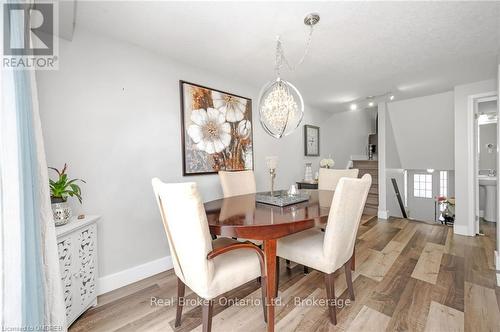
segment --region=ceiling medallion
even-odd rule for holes
[[[302,120],[304,112],[304,101],[298,89],[292,84],[282,79],[280,74],[281,68],[285,65],[290,71],[294,71],[297,67],[303,63],[309,51],[314,26],[319,22],[320,16],[315,13],[310,13],[304,19],[304,24],[309,27],[309,32],[306,41],[305,51],[302,57],[295,66],[291,66],[285,56],[282,42],[279,36],[277,38],[275,64],[276,79],[265,84],[260,94],[259,101],[259,110],[260,122],[267,133],[273,137],[278,138],[289,135],[298,127]]]

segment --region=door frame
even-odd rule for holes
[[[479,233],[479,212],[478,195],[479,191],[478,172],[478,139],[477,120],[476,115],[478,110],[477,103],[496,100],[498,104],[498,95],[496,90],[468,96],[467,119],[467,150],[468,154],[467,163],[467,167],[468,171],[466,176],[468,187],[472,189],[472,195],[469,195],[467,205],[468,203],[468,228],[471,232],[471,235],[475,235]],[[497,191],[498,189],[498,177],[497,179]],[[497,159],[498,157],[498,147],[497,149]]]

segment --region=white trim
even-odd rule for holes
[[[474,236],[475,234],[474,229],[474,225],[460,225],[454,224],[454,234],[462,235],[467,236]]]
[[[494,254],[495,256],[495,262],[496,270],[499,271],[500,271],[500,255],[499,251],[495,250]]]
[[[389,216],[389,211],[387,210],[378,210],[378,218],[381,219],[387,220]]]
[[[468,156],[467,165],[467,172],[466,177],[468,190],[467,199],[467,214],[465,217],[468,222],[468,226],[458,225],[460,226],[455,225],[454,230],[455,234],[467,235],[472,236],[479,232],[477,223],[476,222],[476,196],[477,190],[476,188],[477,184],[476,167],[475,144],[474,130],[475,126],[475,103],[480,100],[483,101],[489,100],[489,98],[497,96],[497,91],[492,91],[488,92],[482,93],[467,96],[467,129],[466,133],[467,137],[467,152]]]
[[[97,294],[100,295],[143,279],[167,270],[173,268],[171,256],[166,256],[125,270],[124,270],[108,275],[99,278],[97,286]]]
[[[388,219],[387,202],[387,187],[386,150],[386,129],[387,107],[387,103],[383,102],[378,104],[378,141],[379,143],[377,148],[378,150],[378,191],[379,195],[378,208],[378,217],[382,219]]]

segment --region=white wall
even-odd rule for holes
[[[394,132],[393,125],[391,120],[391,116],[388,111],[386,114],[386,120],[385,129],[386,133],[385,137],[386,149],[386,167],[390,169],[401,169],[402,167],[401,161],[397,145],[396,144],[396,138]]]
[[[477,107],[478,109],[478,113],[482,114],[493,113],[497,113],[497,101],[495,100],[491,100],[493,101],[487,101],[479,102]]]
[[[398,151],[401,168],[406,169],[425,169],[430,168],[448,170],[454,169],[454,106],[453,91],[388,103],[388,114],[393,131],[394,141]],[[399,168],[397,164],[391,168]]]
[[[474,156],[469,156],[468,147],[468,99],[471,95],[494,91],[497,91],[497,80],[493,79],[456,86],[454,89],[454,113],[455,135],[454,149],[455,153],[455,183],[456,205],[455,211],[456,217],[454,227],[454,232],[463,235],[474,235],[475,231],[472,222],[474,210],[474,198],[473,200],[474,191],[467,181],[467,175],[474,170],[469,168],[468,161]]]
[[[368,135],[376,132],[375,124],[376,122],[376,109],[361,109],[359,110],[334,113],[322,125],[329,130],[325,134],[323,142],[324,147],[323,151],[325,155],[331,154],[336,163],[334,168],[346,168],[351,155],[367,155]]]
[[[68,161],[70,176],[81,177],[88,182],[82,186],[84,204],[74,204],[76,212],[102,215],[99,225],[99,275],[106,276],[169,255],[167,243],[150,185],[151,178],[157,176],[167,182],[196,181],[205,200],[211,200],[222,196],[217,175],[182,177],[180,129],[179,79],[186,80],[252,98],[254,107],[253,122],[254,128],[254,157],[258,190],[267,189],[269,183],[265,167],[265,157],[271,155],[280,156],[277,181],[278,187],[287,187],[293,182],[302,178],[304,166],[302,126],[293,134],[281,140],[277,140],[265,134],[260,125],[256,107],[259,88],[246,85],[236,78],[223,77],[172,61],[164,57],[125,43],[92,34],[77,28],[71,43],[60,39],[60,70],[37,72],[40,109],[49,166],[60,167]],[[307,108],[304,123],[321,126],[321,138],[324,143],[327,136],[325,120],[331,115]]]

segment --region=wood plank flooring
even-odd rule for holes
[[[350,303],[344,274],[342,269],[336,273],[335,288],[339,304],[345,304],[337,309],[338,324],[334,327],[329,322],[326,306],[318,301],[326,297],[323,275],[315,270],[304,276],[302,266],[292,263],[289,270],[283,262],[280,272],[279,301],[276,311],[276,331],[460,331],[500,331],[500,289],[497,285],[493,261],[493,250],[495,246],[495,225],[486,223],[481,225],[485,236],[469,237],[454,235],[450,227],[430,224],[401,219],[380,220],[366,218],[360,227],[356,247],[356,269],[352,275],[356,299]],[[176,281],[174,271],[170,270],[98,297],[98,306],[89,310],[71,326],[70,331],[201,331],[201,310],[196,295],[186,288],[186,305],[183,312],[181,328],[174,328],[175,304],[159,305],[158,299],[168,302],[176,299]],[[258,282],[252,281],[225,295],[214,304],[213,331],[265,331]]]

